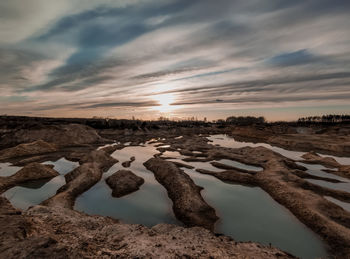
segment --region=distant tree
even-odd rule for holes
[[[342,115],[336,114],[338,115],[329,115],[315,116],[311,116],[300,118],[297,121],[297,122],[302,124],[319,123],[327,124],[342,123],[346,123],[350,122],[350,115]]]
[[[261,124],[265,123],[265,118],[263,117],[259,117],[247,116],[245,117],[241,116],[237,117],[233,116],[229,116],[231,117],[226,118],[226,122],[229,124],[236,125],[248,125],[257,124]]]

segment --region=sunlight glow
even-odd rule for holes
[[[154,109],[159,111],[160,112],[164,113],[168,113],[174,110],[174,106],[170,105],[175,101],[175,98],[174,94],[160,94],[162,95],[158,95],[151,97],[160,104],[158,105],[160,106],[155,106]]]

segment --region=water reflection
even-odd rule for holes
[[[77,162],[68,161],[67,159],[63,158],[62,158],[58,160],[53,162],[54,161],[49,161],[42,163],[45,164],[50,165],[54,165],[54,170],[55,170],[61,174],[64,175],[73,170],[79,166],[79,163]]]
[[[209,175],[204,175],[197,172],[195,170],[182,168],[194,180],[196,184],[203,187],[202,196],[210,205],[214,207],[220,219],[216,225],[216,231],[232,237],[236,240],[241,241],[253,241],[262,243],[268,245],[269,243],[302,258],[308,258],[327,257],[327,252],[321,240],[309,229],[305,226],[291,213],[272,199],[269,195],[260,188],[229,184],[223,182]],[[196,162],[197,163],[188,162],[187,164],[200,168],[208,168],[208,163]]]
[[[237,141],[232,137],[230,137],[224,134],[219,134],[217,135],[213,135],[209,137],[206,138],[211,141],[212,141],[211,144],[231,148],[240,148],[249,146],[250,147],[255,147],[262,146],[280,154],[291,159],[295,160],[299,160],[303,159],[300,157],[306,152],[302,152],[292,151],[281,148],[264,143],[242,142]]]
[[[55,195],[58,189],[66,183],[65,180],[64,175],[79,166],[79,163],[69,161],[64,158],[62,158],[56,161],[47,161],[42,164],[50,164],[54,165],[54,168],[60,175],[54,178],[47,180],[43,180],[30,182],[16,186],[8,190],[3,194],[11,203],[15,207],[24,210],[28,209],[31,206],[39,204],[43,201]]]
[[[251,171],[253,171],[258,172],[264,170],[262,169],[264,168],[255,166],[244,164],[236,161],[225,159],[221,159],[223,160],[218,160],[217,162],[230,166],[246,170]]]
[[[5,177],[10,176],[14,174],[19,171],[22,167],[12,166],[12,164],[10,163],[0,163],[0,176]]]
[[[323,170],[326,169],[324,166],[316,164],[310,164],[302,163],[298,162],[298,164],[303,166],[307,168],[307,173],[317,176],[335,179],[341,181],[340,183],[334,183],[322,180],[310,179],[305,179],[308,181],[314,184],[325,187],[333,189],[338,190],[349,192],[350,192],[350,181],[349,179],[338,176],[331,173],[324,172]]]
[[[15,207],[24,210],[28,209],[31,206],[36,205],[56,194],[56,192],[59,188],[65,184],[65,179],[63,174],[52,179],[46,183],[42,181],[28,183],[24,185],[14,187],[10,189],[3,194],[11,203]]]
[[[350,212],[350,203],[344,202],[334,198],[333,197],[325,196],[324,198],[330,201],[331,202],[332,202],[343,208],[345,210],[349,212]]]
[[[266,244],[272,244],[295,255],[305,258],[325,257],[327,253],[321,240],[310,230],[301,223],[287,210],[276,202],[260,188],[255,188],[239,185],[227,184],[211,176],[198,173],[194,170],[184,168],[185,172],[194,180],[196,184],[204,187],[202,194],[205,200],[216,210],[220,220],[216,225],[216,231],[233,237],[239,241],[254,241]],[[121,168],[120,164],[117,164],[107,172],[99,183],[78,198],[75,209],[92,214],[111,216],[129,223],[138,223],[150,226],[163,222],[179,224],[174,217],[171,210],[171,202],[167,197],[165,189],[157,183],[152,173],[146,170],[142,163],[158,153],[153,146],[148,145],[144,147],[128,147],[117,151],[112,155],[120,161],[128,160],[132,156],[137,157],[130,169],[136,174],[144,178],[146,183],[138,191],[121,198],[112,198],[111,192],[104,179]],[[214,167],[208,162],[182,162],[180,153],[172,151],[171,155],[175,158],[169,160],[183,163],[198,168],[216,171],[223,171]],[[248,165],[241,164],[245,169]]]
[[[135,156],[135,160],[128,169],[145,180],[145,182],[140,188],[140,190],[120,198],[115,198],[111,196],[112,191],[105,182],[106,178],[121,169],[125,170],[120,163],[113,166],[108,172],[103,175],[103,179],[89,190],[80,196],[76,201],[75,209],[90,214],[95,214],[114,217],[128,223],[133,223],[142,224],[148,226],[153,226],[160,223],[167,223],[180,224],[176,219],[172,211],[172,202],[168,197],[165,188],[158,183],[154,177],[153,173],[148,171],[142,164],[158,152],[153,145],[146,144],[144,147],[140,146],[131,146],[114,152],[112,156],[122,162],[129,160],[131,156]]]

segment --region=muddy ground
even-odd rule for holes
[[[289,258],[289,255],[277,249],[263,246],[255,243],[238,243],[227,237],[216,237],[211,231],[216,220],[215,209],[206,204],[200,193],[200,187],[196,186],[181,168],[186,166],[186,161],[209,161],[213,166],[223,169],[220,173],[199,169],[200,173],[212,175],[223,181],[261,187],[274,199],[288,209],[301,221],[322,238],[328,246],[330,254],[339,258],[347,258],[350,254],[350,213],[325,199],[324,196],[329,196],[345,202],[350,202],[350,192],[338,191],[312,184],[304,179],[311,175],[294,161],[263,147],[246,147],[234,149],[214,146],[205,138],[212,134],[227,134],[236,138],[268,143],[291,150],[309,152],[304,158],[305,162],[322,164],[337,171],[338,175],[349,178],[350,167],[336,162],[329,158],[321,158],[314,152],[320,152],[331,155],[350,156],[350,130],[333,127],[326,130],[268,127],[209,127],[142,129],[94,129],[85,125],[73,124],[55,125],[36,125],[27,129],[4,129],[0,139],[0,162],[9,162],[15,165],[24,166],[25,172],[19,172],[10,177],[0,177],[0,192],[23,182],[53,177],[57,174],[49,167],[43,167],[37,163],[63,157],[69,160],[79,162],[80,166],[65,176],[66,184],[59,189],[56,195],[25,212],[15,210],[6,199],[1,198],[1,220],[10,224],[1,224],[0,256],[12,258],[39,258],[54,254],[57,258],[96,257],[132,257],[144,255],[150,257],[165,257],[220,258],[224,257],[239,258]],[[108,169],[118,161],[110,156],[115,150],[124,148],[127,141],[132,145],[140,145],[148,141],[156,142],[160,138],[163,145],[170,145],[166,148],[158,148],[160,155],[144,163],[155,175],[160,184],[164,185],[174,203],[174,211],[178,219],[191,228],[167,225],[158,225],[150,229],[143,226],[129,225],[104,217],[92,217],[72,210],[76,198],[97,183]],[[264,168],[259,172],[252,172],[232,167],[226,167],[215,160],[228,159]],[[169,162],[160,154],[166,151],[177,151],[186,156],[184,164]],[[99,147],[116,142],[119,144],[95,150]],[[324,177],[324,181],[333,181]]]

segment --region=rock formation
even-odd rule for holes
[[[127,170],[120,170],[115,173],[106,179],[106,182],[110,187],[113,191],[112,196],[118,198],[131,193],[137,191],[142,184],[144,183],[144,179],[136,175],[132,172]]]
[[[146,168],[154,173],[156,179],[167,189],[169,198],[173,201],[173,209],[175,214],[178,219],[188,226],[201,226],[211,230],[213,230],[215,223],[218,219],[213,208],[208,205],[201,196],[200,192],[202,188],[194,184],[193,180],[173,163],[157,158],[153,158],[144,163]]]
[[[41,140],[38,140],[33,142],[21,144],[11,148],[5,149],[0,151],[0,161],[9,159],[13,158],[17,158],[25,156],[32,156],[49,153],[57,151],[57,149],[55,145],[46,142]]]
[[[54,170],[52,165],[45,165],[37,163],[31,163],[26,166],[13,175],[8,177],[0,177],[0,193],[1,193],[14,186],[30,181],[40,180],[45,179],[49,179],[55,177],[59,175],[59,173]]]

